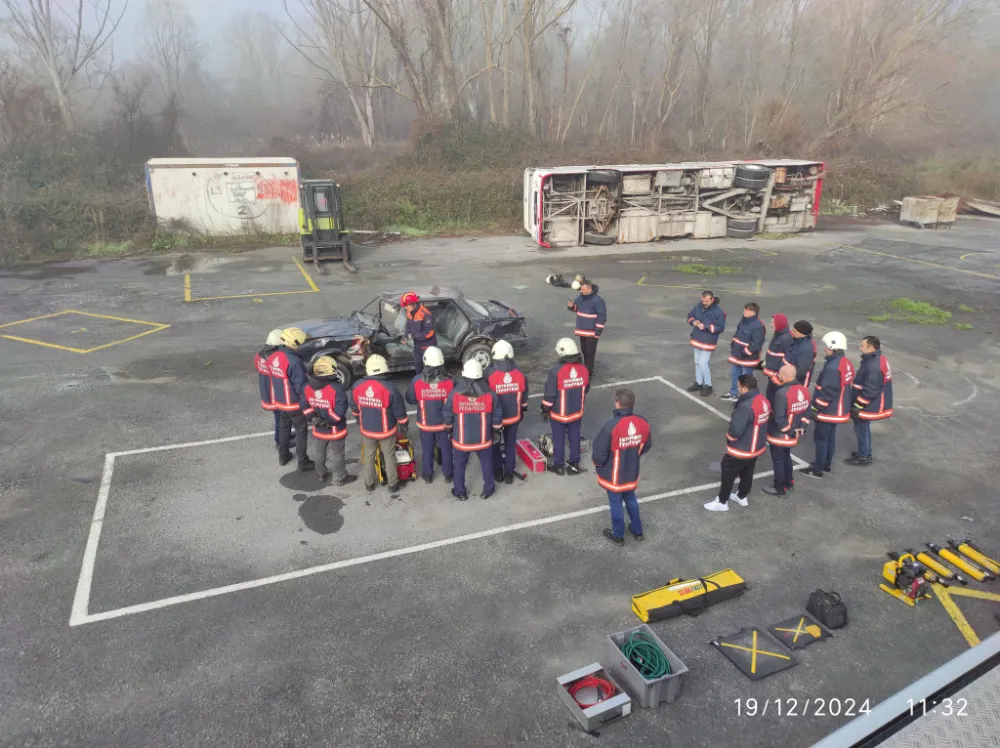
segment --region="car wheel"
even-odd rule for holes
[[[771,168],[758,164],[741,164],[736,167],[733,185],[737,187],[755,190],[766,189],[771,173]]]
[[[463,364],[471,360],[475,360],[482,366],[484,370],[492,363],[492,355],[490,346],[482,343],[477,343],[467,348],[463,353],[462,360]]]
[[[353,384],[355,380],[353,369],[350,361],[344,357],[337,357],[337,374],[338,378],[345,390],[350,388]]]
[[[593,232],[585,232],[584,237],[584,244],[608,246],[616,243],[616,237]]]

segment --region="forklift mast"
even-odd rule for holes
[[[312,179],[301,181],[299,185],[300,205],[300,241],[302,248],[304,261],[317,263],[323,260],[342,260],[349,271],[355,272],[351,260],[349,232],[344,228],[343,207],[340,186],[332,180],[321,180]]]

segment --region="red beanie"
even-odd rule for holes
[[[788,321],[786,315],[779,313],[773,316],[773,320],[775,327],[775,332],[780,332],[788,328]]]

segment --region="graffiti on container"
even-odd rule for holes
[[[249,220],[257,219],[263,216],[269,208],[276,205],[294,205],[298,200],[297,182],[293,179],[266,178],[250,172],[240,173],[218,174],[208,179],[206,183],[206,196],[211,208],[226,216]]]

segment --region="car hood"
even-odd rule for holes
[[[350,316],[348,317],[337,317],[305,320],[289,324],[285,327],[298,327],[306,333],[309,339],[322,338],[348,338],[358,335],[369,336],[375,329],[363,324],[356,317]]]

